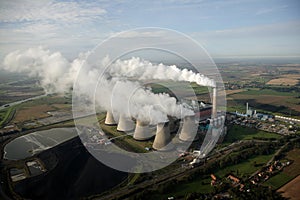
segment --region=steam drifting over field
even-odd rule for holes
[[[41,47],[27,49],[24,51],[15,51],[7,55],[4,60],[4,69],[13,72],[18,72],[27,74],[28,76],[38,78],[40,84],[44,89],[46,93],[63,93],[70,92],[70,89],[77,78],[78,85],[80,93],[84,99],[91,101],[95,98],[96,105],[102,109],[111,111],[145,121],[149,121],[152,125],[167,120],[167,115],[174,116],[178,118],[193,114],[193,112],[187,105],[177,103],[175,98],[171,97],[167,94],[156,94],[152,93],[151,89],[143,87],[138,81],[141,80],[166,80],[195,82],[200,85],[215,87],[215,82],[211,79],[199,74],[186,69],[181,70],[174,65],[170,66],[162,64],[156,64],[134,57],[127,60],[118,60],[112,64],[108,56],[104,60],[97,62],[97,66],[91,65],[87,60],[89,53],[82,54],[71,63],[58,52],[53,53]],[[96,91],[91,91],[94,85],[98,85]],[[100,73],[104,71],[104,74]]]

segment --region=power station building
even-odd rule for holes
[[[136,122],[130,117],[121,114],[118,120],[115,119],[112,112],[108,111],[105,120],[104,124],[110,126],[117,125],[117,131],[124,132],[128,132],[132,133],[133,139],[137,140],[142,141],[148,140],[154,137],[153,146],[152,144],[153,149],[158,150],[167,150],[172,148],[171,139],[172,141],[171,133],[175,132],[179,132],[178,139],[183,142],[191,142],[197,139],[198,135],[199,123],[207,123],[208,126],[220,127],[224,119],[219,116],[216,108],[217,96],[217,89],[213,87],[212,104],[205,103],[200,101],[193,101],[185,99],[183,101],[189,105],[193,105],[194,110],[194,114],[186,116],[180,120],[169,116],[169,121],[165,122],[161,122],[156,125],[156,127],[152,125],[148,122],[137,119]],[[171,131],[169,130],[171,125]]]

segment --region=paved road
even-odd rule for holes
[[[28,101],[37,99],[43,97],[47,96],[48,95],[44,94],[42,95],[41,95],[33,97],[18,101],[7,104],[0,106],[0,110],[2,110],[11,106],[17,105]]]

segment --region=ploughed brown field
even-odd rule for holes
[[[300,196],[300,153],[300,149],[294,149],[287,153],[287,158],[294,161],[293,162],[289,167],[284,168],[283,173],[287,174],[287,175],[292,176],[299,175],[293,179],[289,182],[278,189],[278,192],[283,192],[283,196],[291,199],[292,200],[298,200]]]
[[[296,148],[297,149],[294,149],[287,153],[287,158],[291,160],[293,160],[293,161],[292,165],[288,166],[283,170],[284,172],[285,173],[291,176],[295,176],[300,175],[300,149]]]
[[[298,84],[300,79],[300,75],[298,74],[285,74],[287,75],[282,75],[281,77],[273,79],[266,83],[269,85],[286,85],[293,86]]]
[[[298,175],[298,176],[288,183],[284,185],[284,186],[277,190],[278,192],[282,192],[282,196],[283,196],[292,200],[298,200],[300,196],[300,175]]]
[[[35,105],[37,106],[26,107],[28,108],[23,108],[19,110],[17,110],[15,118],[14,117],[13,122],[17,123],[19,122],[23,122],[31,120],[43,118],[48,117],[51,115],[47,114],[48,111],[55,110],[52,106],[46,105]]]

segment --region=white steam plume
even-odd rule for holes
[[[149,80],[153,79],[160,80],[167,80],[180,81],[195,82],[199,85],[211,87],[215,87],[216,85],[215,81],[203,75],[198,73],[194,73],[193,71],[186,69],[180,69],[175,65],[168,66],[161,63],[159,64],[153,64],[149,61],[143,60],[138,57],[133,57],[128,60],[122,60],[118,59],[115,63],[113,63],[110,69],[110,73],[113,77],[117,77],[124,76],[130,78],[138,77],[139,80]]]
[[[82,54],[76,59],[70,63],[58,52],[53,53],[41,47],[28,49],[24,51],[16,51],[9,54],[4,58],[4,69],[13,72],[20,72],[28,74],[28,76],[39,78],[41,85],[47,93],[52,93],[56,92],[60,93],[69,92],[80,70],[79,83],[79,93],[86,99],[91,100],[94,96],[93,88],[98,84],[96,92],[96,105],[105,110],[112,110],[120,114],[124,114],[142,120],[150,121],[150,123],[154,123],[166,121],[167,115],[174,116],[180,118],[193,113],[186,105],[177,103],[175,98],[171,97],[167,94],[155,94],[150,90],[143,87],[137,82],[126,80],[133,77],[137,80],[143,80],[152,79],[182,81],[195,82],[200,85],[210,86],[215,87],[214,81],[204,76],[185,69],[181,70],[175,66],[167,66],[162,64],[156,65],[138,58],[132,58],[128,60],[118,60],[110,66],[109,70],[105,72],[104,77],[98,80],[100,74],[110,61],[108,56],[102,62],[95,67],[90,66],[86,60],[88,54]]]
[[[25,51],[15,51],[7,55],[4,60],[4,69],[13,72],[25,73],[31,77],[38,77],[41,85],[45,90],[46,93],[63,92],[70,88],[70,82],[65,82],[61,77],[68,72],[71,66],[67,59],[66,59],[58,52],[52,53],[48,50],[43,49],[41,46],[37,48],[31,48]]]
[[[167,115],[176,117],[181,118],[187,115],[192,115],[194,112],[187,106],[182,104],[178,104],[175,98],[170,96],[166,93],[154,94],[150,89],[146,89],[136,82],[126,80],[124,81],[117,81],[113,88],[113,92],[111,97],[113,108],[116,112],[120,112],[124,113],[142,121],[147,121],[151,124],[156,124],[160,122],[168,121]],[[129,102],[129,104],[126,103]]]

